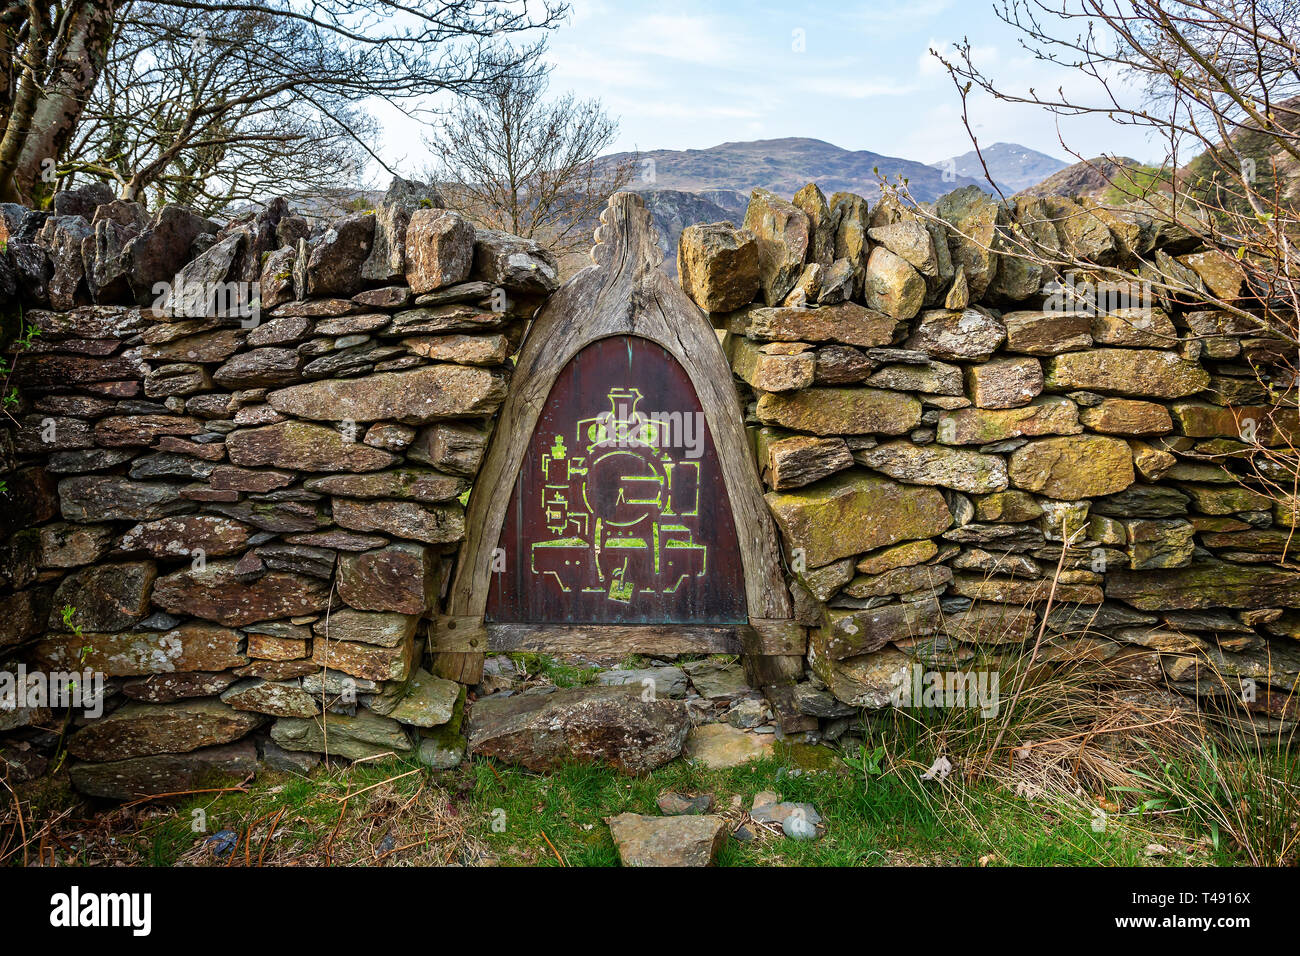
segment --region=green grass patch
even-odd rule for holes
[[[523,652],[508,655],[522,674],[529,678],[543,678],[558,687],[570,687],[594,683],[596,675],[603,669],[597,666],[589,666],[567,663],[545,655],[529,652]]]
[[[1139,164],[1115,170],[1111,177],[1112,183],[1102,194],[1102,203],[1121,204],[1140,197],[1144,197],[1157,190],[1169,187],[1170,169],[1146,164]]]
[[[1140,829],[1115,820],[1098,832],[1086,806],[1022,799],[993,787],[919,781],[919,771],[905,769],[876,776],[860,774],[837,759],[835,768],[814,773],[790,750],[773,757],[728,770],[708,771],[679,760],[644,776],[630,777],[601,766],[571,765],[543,775],[479,758],[454,771],[433,772],[409,760],[388,760],[332,770],[319,769],[309,778],[270,774],[243,793],[194,796],[175,806],[153,808],[135,833],[121,838],[121,847],[139,863],[164,866],[187,862],[243,865],[266,853],[268,863],[309,862],[341,865],[374,863],[385,847],[380,832],[399,825],[393,809],[408,803],[405,813],[456,822],[455,840],[480,848],[469,860],[507,865],[614,866],[619,859],[605,820],[622,812],[659,815],[655,799],[663,790],[714,794],[716,811],[737,827],[759,791],[774,790],[787,800],[811,803],[822,817],[826,833],[816,841],[800,842],[747,825],[755,840],[728,840],[716,862],[723,866],[1011,865],[1016,866],[1140,865],[1163,862],[1143,856],[1149,837]],[[441,863],[446,848],[454,859],[457,847],[436,842],[390,862]],[[237,847],[220,858],[203,851],[204,841],[223,829],[232,833]],[[265,849],[270,819],[279,814],[273,850]],[[436,821],[412,832],[440,832]],[[361,792],[344,809],[340,797]],[[195,832],[194,820],[206,821],[206,831]]]

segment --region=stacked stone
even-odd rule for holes
[[[795,689],[805,714],[842,719],[848,707],[885,707],[913,663],[949,670],[977,657],[1008,666],[1035,641],[1051,590],[1041,661],[1095,661],[1102,678],[1149,680],[1189,695],[1243,697],[1261,730],[1294,727],[1300,658],[1300,574],[1293,571],[1295,504],[1266,493],[1259,477],[1292,487],[1297,429],[1294,382],[1268,377],[1285,345],[1258,324],[1198,303],[1207,290],[1250,306],[1244,273],[1231,257],[1163,224],[1157,208],[1135,205],[1116,210],[1058,197],[999,203],[970,186],[917,213],[886,197],[874,205],[848,192],[826,198],[811,184],[789,201],[755,189],[742,229],[727,223],[686,228],[678,252],[682,285],[720,329],[745,401],[756,452],[791,570],[790,588],[810,636],[810,682]],[[1090,311],[1060,300],[1057,274],[1022,254],[1074,257],[1180,287],[1145,304]],[[1251,456],[1254,438],[1278,454]]]
[[[415,751],[434,766],[460,760],[464,687],[433,676],[422,666],[428,622],[464,531],[464,498],[481,462],[525,322],[558,284],[555,259],[533,242],[476,228],[432,197],[391,196],[380,207],[313,228],[278,200],[223,227],[171,206],[150,219],[136,204],[105,201],[67,215],[50,215],[35,233],[18,220],[10,234],[34,237],[19,250],[40,282],[24,290],[26,321],[40,332],[16,358],[14,381],[22,395],[8,483],[0,638],[8,666],[21,659],[46,671],[91,669],[111,678],[107,717],[82,724],[68,739],[73,784],[88,794],[119,798],[185,788],[215,771],[247,774],[261,758],[279,767],[308,767],[320,752],[350,758]],[[49,743],[50,713],[0,714],[1,730],[28,723],[29,741]],[[217,296],[211,290],[247,287],[257,301]],[[123,276],[109,281],[114,255]]]

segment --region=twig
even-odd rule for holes
[[[262,866],[265,853],[276,830],[278,823],[288,808],[286,807],[280,809],[273,819],[267,836],[264,841],[260,850],[257,864],[258,868]]]
[[[349,766],[354,767],[359,765],[384,759],[388,757],[394,757],[398,755],[393,751],[387,751],[381,753],[373,754],[353,760]]]
[[[450,832],[441,832],[434,834],[428,834],[424,838],[405,845],[393,848],[376,857],[374,862],[379,863],[391,855],[418,846],[427,845],[430,841],[452,835]]]
[[[1118,733],[1134,731],[1177,721],[1181,717],[1176,712],[1162,719],[1125,727],[1105,728],[1093,728],[1077,733],[1039,742],[1032,741],[1012,747],[1009,752],[1013,760],[1015,752],[1029,750],[1077,738],[1110,733]]]
[[[348,807],[348,800],[346,799],[341,803],[339,816],[324,847],[324,853],[327,865],[332,865],[332,846],[338,834]]]
[[[332,602],[337,583],[338,557],[336,553],[332,568],[330,589],[327,599],[327,605],[324,623],[324,628],[321,637],[324,643],[323,661],[329,661],[330,620],[332,611]],[[322,662],[321,673],[321,692],[320,696],[321,716],[320,722],[324,753],[327,760],[329,755],[328,742],[328,706],[326,701],[328,666]]]
[[[336,801],[345,802],[349,800],[353,797],[362,794],[391,782],[422,772],[420,767],[415,769],[378,782],[362,789],[349,793],[342,797],[335,797]]]
[[[4,785],[5,789],[9,791],[13,799],[18,818],[19,829],[22,840],[21,846],[23,851],[23,860],[24,866],[28,866],[28,854],[27,850],[28,842],[21,802],[15,792],[9,785],[6,778],[0,776],[0,784]]]
[[[251,776],[237,786],[222,788],[212,788],[170,792],[143,796],[121,805],[120,809],[129,809],[143,803],[165,798],[194,795],[206,793],[220,793],[237,792],[244,793],[248,792],[247,783]]]
[[[1061,551],[1056,569],[1051,582],[1046,602],[1042,611],[1042,617],[1030,655],[1021,673],[1007,709],[1007,719],[1000,727],[983,765],[980,770],[981,775],[986,771],[1010,724],[1015,707],[1036,660],[1045,636],[1049,614],[1053,606],[1058,583],[1063,572],[1072,537],[1063,521]]]
[[[562,867],[568,867],[567,863],[549,839],[545,831],[541,831],[543,837]]]

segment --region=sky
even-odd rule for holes
[[[1036,60],[1018,45],[1019,32],[995,17],[992,0],[829,0],[802,2],[571,0],[572,17],[548,37],[552,93],[572,90],[581,97],[597,96],[621,127],[611,150],[702,149],[725,142],[786,137],[811,137],[849,148],[933,163],[973,148],[961,121],[960,97],[945,69],[929,50],[952,53],[952,43],[969,39],[976,64],[1009,89],[1065,90],[1092,101],[1096,92],[1079,73]],[[1070,149],[1089,157],[1107,151],[1149,160],[1160,152],[1141,132],[1097,117],[1063,118],[1033,107],[1001,103],[976,92],[970,99],[971,124],[982,145],[1012,141],[1074,163]],[[385,143],[406,169],[416,170],[428,158],[408,122],[386,122]]]

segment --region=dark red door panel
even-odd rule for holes
[[[746,620],[743,574],[734,523],[716,453],[699,402],[684,371],[664,348],[639,337],[619,336],[594,342],[579,352],[557,377],[522,462],[495,557],[486,619],[499,622],[575,624],[738,623]]]

